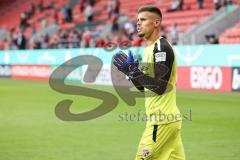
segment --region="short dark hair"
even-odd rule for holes
[[[148,12],[154,13],[158,15],[161,19],[162,21],[162,14],[160,9],[154,6],[144,6],[139,8],[137,13],[139,14],[139,13],[147,11]]]

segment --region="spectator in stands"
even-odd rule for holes
[[[11,44],[9,43],[12,43],[12,40],[6,39],[3,41],[3,49],[6,50],[13,49],[12,47],[11,49]],[[16,47],[15,49],[17,49]]]
[[[171,12],[179,10],[182,10],[183,2],[183,0],[173,0],[171,6],[167,11],[167,12]]]
[[[17,41],[18,37],[19,28],[16,28],[15,30],[14,28],[12,34],[10,34],[10,38],[9,36],[8,41],[10,44],[9,46],[11,49],[14,48],[18,49],[17,45]]]
[[[179,10],[183,10],[183,8],[184,0],[178,0],[180,1],[179,4],[180,2],[179,6]]]
[[[85,17],[85,21],[88,22],[92,22],[93,20],[93,7],[88,3],[84,11]]]
[[[76,48],[72,45],[74,45],[73,38],[73,31],[71,30],[68,34],[68,40],[67,38],[68,48]]]
[[[119,15],[120,13],[120,1],[118,0],[114,0],[113,7],[113,13]]]
[[[203,1],[205,0],[198,0],[198,7],[199,9],[203,9]]]
[[[60,41],[59,48],[68,48],[68,36],[67,31],[62,31],[60,35]]]
[[[60,42],[60,37],[59,36],[61,31],[57,31],[59,32],[53,35],[52,36],[50,39],[49,44],[50,42],[50,48],[58,48],[58,46]]]
[[[128,39],[132,41],[133,40],[133,36],[135,31],[135,28],[132,22],[131,21],[127,21],[124,25],[124,31],[125,35],[129,38]]]
[[[61,9],[61,10],[63,17],[64,23],[68,22],[67,21],[67,10],[66,6],[63,6]]]
[[[32,17],[33,17],[35,13],[35,9],[36,9],[34,2],[32,2],[31,5],[31,9],[28,14],[30,19]]]
[[[87,29],[85,29],[85,31],[82,36],[81,46],[79,47],[85,48],[89,48],[90,46],[91,36],[91,32]]]
[[[34,36],[36,33],[36,29],[35,24],[32,24],[31,27],[31,36]]]
[[[209,34],[205,36],[206,39],[208,44],[218,44],[219,42],[219,41],[215,34]]]
[[[68,46],[68,48],[76,48],[74,46],[75,44],[73,40],[73,31],[71,30],[72,31],[68,32],[67,40]]]
[[[80,47],[80,36],[78,35],[78,31],[76,30],[74,30],[70,32],[68,36],[68,47],[71,48],[76,48]]]
[[[49,48],[49,38],[48,34],[43,34],[45,35],[42,35],[40,39],[41,47],[42,49],[46,49]]]
[[[70,6],[68,4],[66,7],[66,21],[67,23],[71,23],[72,21],[72,10]]]
[[[111,20],[112,25],[111,29],[114,34],[117,32],[118,32],[119,28],[118,21],[119,15],[114,13]]]
[[[232,5],[233,1],[232,3],[232,0],[224,0],[224,6],[231,5]]]
[[[108,19],[111,19],[111,17],[113,13],[113,1],[112,0],[108,0],[107,5]]]
[[[23,12],[22,14],[21,12],[20,19],[20,28],[23,30],[25,30],[28,26],[29,25],[27,21],[28,20],[27,16],[25,12]]]
[[[28,42],[28,49],[34,49],[35,45],[35,41],[32,39],[31,38]]]
[[[34,49],[41,49],[41,42],[38,40],[37,39],[34,43]]]
[[[120,1],[118,0],[108,0],[107,7],[108,14],[108,18],[111,19],[113,14],[115,14],[119,15],[120,13]]]
[[[54,8],[54,13],[53,18],[54,16],[54,22],[55,24],[59,24],[59,14],[57,10],[55,9]]]
[[[95,39],[92,35],[89,43],[89,47],[91,48],[95,48],[96,46]]]
[[[221,1],[219,0],[213,0],[215,7],[216,10],[219,10],[221,7]]]
[[[170,37],[173,45],[177,45],[178,44],[179,36],[179,29],[176,23],[174,23],[170,29]]]
[[[84,10],[84,8],[86,4],[86,0],[80,0],[79,5],[79,7],[81,14]]]
[[[96,47],[104,47],[105,43],[104,38],[100,36],[98,37],[96,37]]]
[[[43,1],[44,0],[40,0],[37,6],[37,8],[40,14],[42,12],[44,8]]]
[[[93,7],[95,5],[96,1],[94,0],[88,0],[88,3]]]
[[[7,38],[6,37],[3,43],[4,47],[4,50],[14,49],[15,50],[19,48],[16,46],[17,33],[15,28],[12,28],[10,31],[10,32]]]
[[[55,8],[55,4],[54,1],[50,1],[50,3],[49,1],[45,9],[54,9]]]
[[[9,32],[9,37],[12,38],[15,32],[15,28],[11,28]]]
[[[79,29],[75,32],[77,32],[77,34],[79,41],[83,40],[82,39],[82,37],[83,33],[82,30]],[[79,42],[79,47],[80,45],[80,44]]]
[[[42,29],[46,28],[48,25],[48,21],[47,23],[46,19],[42,19],[41,21],[41,25]]]
[[[19,31],[17,35],[17,37],[16,42],[15,42],[18,48],[18,49],[23,50],[21,49],[26,49],[26,42],[27,44],[26,39],[22,31]]]
[[[0,50],[3,50],[4,48],[4,41],[3,43],[0,39]],[[6,41],[6,39],[3,40]]]

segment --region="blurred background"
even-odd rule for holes
[[[161,31],[161,35],[166,38],[172,43],[176,55],[178,76],[177,81],[177,104],[185,118],[182,133],[187,159],[196,160],[208,159],[213,160],[240,160],[240,152],[239,126],[240,120],[239,112],[240,100],[240,0],[138,0],[134,1],[124,0],[0,0],[0,131],[0,159],[9,160],[35,160],[39,159],[74,160],[91,160],[95,159],[106,160],[133,160],[145,125],[144,117],[137,117],[138,113],[144,114],[144,98],[138,98],[135,106],[129,106],[118,94],[113,86],[113,78],[111,74],[111,61],[113,54],[120,49],[124,50],[131,49],[140,62],[145,42],[136,35],[136,13],[138,8],[144,5],[154,5],[161,9],[163,16]],[[75,64],[75,70],[69,74],[65,80],[77,87],[90,88],[110,93],[118,99],[118,103],[112,111],[88,121],[64,121],[55,116],[55,108],[57,103],[65,99],[70,99],[74,101],[70,109],[71,113],[80,113],[89,111],[99,105],[100,101],[97,98],[71,94],[63,94],[53,90],[49,85],[48,80],[55,69],[65,62],[76,56],[92,55],[100,59],[103,65],[94,82],[84,81],[87,66]],[[120,77],[119,84],[130,83]]]

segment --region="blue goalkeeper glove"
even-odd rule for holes
[[[129,50],[127,55],[122,51],[120,51],[114,55],[113,59],[113,63],[118,69],[119,70],[125,74],[125,75],[130,76],[135,72],[138,70],[139,63],[138,60],[134,59],[132,52]]]
[[[130,49],[128,52],[128,57],[127,62],[129,65],[128,67],[129,69],[130,74],[132,72],[134,72],[138,70],[139,64],[138,60],[134,58],[132,53]]]

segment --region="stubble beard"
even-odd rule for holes
[[[146,35],[143,33],[138,33],[138,37],[142,38],[143,37]]]

